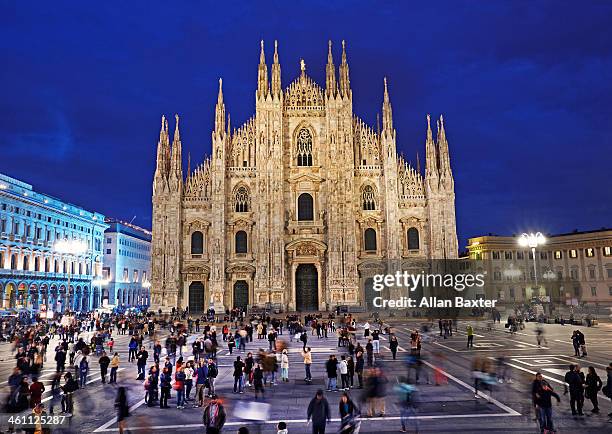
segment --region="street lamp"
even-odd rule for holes
[[[84,254],[87,251],[88,247],[86,243],[80,240],[76,239],[61,239],[56,241],[53,248],[55,252],[59,253],[63,255],[69,255],[76,256]],[[67,292],[70,293],[70,285],[72,262],[68,268],[68,283]],[[48,293],[47,296],[47,313],[49,308],[48,303]]]
[[[546,242],[545,238],[541,232],[534,233],[524,233],[519,237],[518,242],[520,246],[525,247],[530,247],[532,251],[534,272],[535,286],[538,286],[537,276],[536,257],[536,248]]]

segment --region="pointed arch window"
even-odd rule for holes
[[[191,254],[203,254],[203,233],[199,231],[196,231],[192,233],[191,238]]]
[[[314,220],[313,198],[310,194],[306,193],[302,193],[298,198],[298,221],[310,221]]]
[[[363,188],[362,195],[362,204],[363,210],[376,210],[375,193],[373,188],[371,185],[367,185]]]
[[[312,135],[310,131],[306,128],[302,128],[299,132],[297,136],[297,147],[296,151],[297,157],[297,166],[313,166],[312,147]]]
[[[420,250],[419,235],[418,229],[412,227],[408,229],[407,234],[407,238],[408,250]]]
[[[235,250],[237,254],[243,253],[247,253],[247,234],[246,232],[241,230],[241,231],[236,232],[235,239]]]
[[[241,187],[236,191],[235,198],[235,212],[248,212],[249,204],[249,195],[247,190],[245,187]]]
[[[375,229],[369,228],[365,230],[364,235],[364,250],[368,252],[374,252],[377,250],[377,246],[376,233]]]

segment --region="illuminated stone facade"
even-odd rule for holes
[[[162,120],[153,185],[152,308],[189,307],[192,313],[213,306],[217,309],[271,304],[290,310],[323,310],[339,305],[363,305],[374,273],[410,266],[428,258],[457,258],[457,250],[453,178],[443,118],[439,117],[436,141],[427,116],[424,176],[417,165],[411,165],[396,153],[396,137],[386,79],[384,83],[381,129],[368,126],[354,113],[347,58],[343,41],[340,66],[335,68],[330,41],[324,89],[309,77],[302,59],[297,78],[283,89],[276,43],[269,77],[262,41],[255,102],[255,115],[232,131],[223,98],[221,79],[216,107],[211,156],[184,176],[182,170],[182,148],[177,117],[172,146],[166,119]]]

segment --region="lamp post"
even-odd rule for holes
[[[82,254],[86,252],[88,247],[86,243],[80,240],[76,239],[65,239],[67,238],[56,241],[53,248],[55,252],[65,255],[77,256]],[[72,260],[68,270],[68,283],[67,292],[70,293],[70,282],[71,276]],[[49,308],[48,303],[48,294],[46,303],[47,307],[47,313]]]
[[[546,242],[545,238],[540,231],[536,233],[524,233],[519,237],[518,242],[520,246],[525,247],[530,247],[531,249],[533,260],[535,287],[538,287],[537,273],[536,258],[536,248]]]

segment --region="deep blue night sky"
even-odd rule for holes
[[[552,233],[611,227],[612,207],[612,2],[505,1],[367,2],[353,1],[247,2],[17,2],[4,0],[0,15],[1,81],[3,89],[0,101],[0,172],[33,184],[35,189],[102,213],[151,227],[151,185],[161,114],[180,116],[184,156],[191,152],[193,166],[208,154],[219,77],[223,77],[226,106],[236,127],[253,113],[260,39],[265,39],[269,65],[274,39],[278,39],[284,87],[299,74],[299,58],[305,58],[308,73],[323,86],[328,38],[334,42],[335,62],[339,65],[340,41],[346,39],[355,112],[374,126],[381,105],[383,75],[388,77],[399,149],[411,160],[417,151],[424,156],[425,113],[444,114],[456,183],[457,218],[461,249],[468,237],[487,233],[510,234],[529,229]]]

